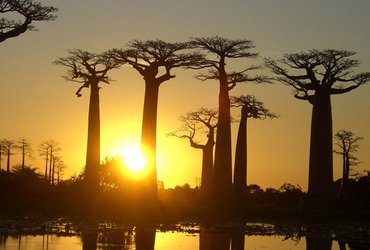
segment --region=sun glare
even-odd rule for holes
[[[125,164],[127,168],[131,173],[136,174],[140,174],[144,172],[146,163],[146,158],[142,152],[139,146],[129,146],[127,147],[123,147],[121,151],[121,154],[123,158]]]

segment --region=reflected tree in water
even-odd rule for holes
[[[140,227],[136,227],[135,232],[135,245],[137,250],[154,250],[156,233],[156,229],[154,228],[148,228],[142,227],[138,226]]]

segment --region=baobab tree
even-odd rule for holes
[[[246,193],[245,192],[247,187],[247,122],[248,118],[258,119],[275,118],[278,116],[271,112],[266,108],[262,102],[258,100],[255,96],[251,95],[231,96],[231,107],[241,107],[241,113],[238,132],[235,155],[234,174],[233,190],[236,197],[239,197]]]
[[[10,173],[11,157],[13,154],[14,156],[13,149],[14,151],[17,147],[15,141],[6,139],[3,139],[1,143],[3,145],[3,149],[4,153],[7,157],[7,164],[6,169],[7,173]]]
[[[338,149],[335,149],[334,152],[335,153],[342,156],[342,179],[341,186],[338,198],[338,202],[342,202],[343,197],[348,185],[349,176],[350,174],[351,166],[355,166],[359,164],[358,158],[354,154],[358,151],[359,145],[359,141],[364,139],[355,135],[352,131],[344,130],[338,130],[334,136],[336,140],[336,145]]]
[[[159,88],[161,84],[176,77],[171,71],[176,68],[187,68],[198,64],[200,58],[197,54],[184,52],[189,47],[188,43],[171,43],[160,40],[148,40],[146,41],[134,40],[129,42],[126,49],[115,49],[111,51],[111,57],[115,59],[118,63],[126,63],[133,67],[144,78],[145,88],[143,114],[142,127],[141,148],[147,159],[147,168],[149,172],[148,183],[148,191],[147,189],[148,198],[157,199],[156,154],[156,138],[157,116],[159,92]]]
[[[40,3],[32,0],[1,0],[0,3],[0,43],[10,38],[16,37],[28,30],[36,30],[32,24],[32,23],[36,21],[48,21],[55,20],[56,16],[54,14],[58,9],[54,7],[50,6],[44,6]],[[15,17],[16,18],[21,17],[22,20],[10,19]]]
[[[111,79],[108,77],[107,73],[111,70],[119,67],[121,64],[111,58],[104,53],[100,54],[92,53],[82,50],[77,49],[69,51],[70,56],[58,58],[54,63],[58,65],[62,65],[68,68],[67,74],[64,78],[69,81],[81,83],[83,84],[76,92],[77,97],[82,97],[81,92],[83,88],[90,88],[89,110],[88,119],[88,130],[87,147],[85,173],[84,179],[87,186],[91,188],[91,190],[97,190],[100,180],[99,181],[100,159],[100,114],[99,93],[100,87],[99,85],[101,82],[109,84]]]
[[[229,91],[233,89],[238,83],[254,82],[259,83],[267,80],[267,78],[262,76],[253,76],[249,75],[250,72],[261,67],[253,65],[237,72],[233,71],[229,72],[226,69],[226,64],[228,59],[239,59],[256,58],[259,54],[249,51],[255,47],[252,41],[248,40],[233,40],[224,38],[217,36],[207,38],[193,38],[191,42],[192,46],[208,53],[203,59],[203,65],[209,66],[208,72],[199,74],[195,77],[202,81],[211,80],[217,80],[219,83],[219,104],[218,111],[219,115],[216,139],[215,156],[212,189],[212,194],[216,200],[218,198],[228,197],[231,193],[232,187],[232,156],[231,145],[230,104]]]
[[[216,110],[201,108],[198,110],[193,112],[189,112],[185,114],[180,117],[180,121],[182,124],[181,128],[176,131],[168,134],[170,136],[174,136],[185,139],[189,140],[191,147],[202,150],[202,161],[201,180],[200,191],[202,196],[208,196],[211,186],[212,175],[213,169],[213,151],[215,143],[215,132],[217,125],[217,116],[218,112]],[[194,138],[199,138],[199,133],[207,133],[207,140],[203,144]]]
[[[357,60],[352,58],[356,53],[344,50],[327,49],[322,51],[314,49],[307,52],[285,54],[282,59],[274,60],[269,58],[265,59],[265,65],[277,76],[275,80],[293,88],[295,92],[295,98],[309,102],[312,106],[311,134],[310,143],[309,172],[308,194],[312,202],[317,201],[318,205],[323,201],[328,201],[327,197],[332,195],[333,173],[333,150],[332,119],[331,96],[336,95],[343,94],[356,89],[370,80],[370,72],[354,74],[352,70],[361,63]]]
[[[18,150],[21,152],[21,169],[24,170],[25,166],[25,160],[27,157],[30,158],[32,157],[32,149],[31,145],[27,139],[23,138],[19,140],[18,139],[17,146],[16,144]]]
[[[61,150],[60,143],[57,141],[53,139],[49,139],[44,141],[39,145],[39,152],[40,156],[44,156],[45,158],[45,172],[44,177],[50,184],[52,183],[52,179],[54,175],[53,170],[53,166],[55,157],[58,157],[58,154]]]

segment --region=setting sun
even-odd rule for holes
[[[145,170],[146,158],[142,152],[139,146],[129,146],[127,147],[123,147],[121,150],[121,154],[123,158],[128,170],[133,173],[138,174],[142,173]]]

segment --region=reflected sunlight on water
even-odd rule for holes
[[[7,236],[2,235],[0,239],[0,250],[7,250],[79,250],[83,249],[110,250],[116,249],[129,250],[150,250],[150,248],[136,248],[134,242],[127,244],[107,243],[97,242],[96,246],[87,246],[79,236],[59,236],[54,235],[34,236]],[[156,232],[155,241],[155,250],[227,250],[231,249],[231,234],[221,234],[207,233],[202,244],[200,244],[200,238],[205,236],[197,234],[190,234],[182,232]],[[307,246],[305,238],[298,240],[286,239],[281,236],[259,236],[245,236],[244,246],[233,246],[238,250],[272,249],[275,250],[305,250]],[[336,241],[333,241],[331,250],[340,250]]]

